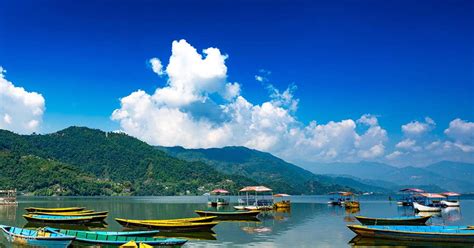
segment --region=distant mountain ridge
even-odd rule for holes
[[[371,162],[347,163],[339,163],[315,164],[311,165],[311,171],[315,173],[327,175],[340,176],[348,175],[365,180],[375,180],[384,181],[396,185],[428,186],[433,188],[462,192],[474,192],[474,183],[471,178],[474,178],[474,164],[455,162],[443,161],[423,167],[417,167],[409,166],[400,168],[381,163]]]
[[[388,192],[385,188],[369,185],[351,178],[343,177],[333,177],[318,175],[274,156],[272,154],[244,147],[235,146],[219,148],[197,149],[186,149],[182,147],[164,147],[158,146],[157,149],[161,150],[175,157],[189,161],[201,161],[211,165],[219,171],[228,174],[239,175],[244,176],[263,184],[267,185],[277,191],[285,190],[289,193],[302,192],[297,189],[304,189],[303,193],[310,194],[316,194],[338,190],[373,191],[380,192]],[[344,184],[347,187],[339,187]]]

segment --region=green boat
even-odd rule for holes
[[[135,241],[137,243],[144,243],[148,245],[157,246],[171,246],[182,245],[188,241],[184,239],[172,238],[160,238],[137,236],[128,236],[134,234],[132,233],[144,235],[147,232],[101,232],[73,230],[67,230],[51,228],[47,227],[45,229],[53,233],[58,234],[65,235],[66,232],[70,236],[75,236],[77,241],[88,243],[99,244],[122,245],[127,243],[131,241]]]
[[[260,214],[260,211],[256,210],[252,211],[211,211],[199,210],[195,210],[195,212],[201,216],[217,216],[217,220],[234,220],[251,219],[255,219],[258,217],[256,216]]]

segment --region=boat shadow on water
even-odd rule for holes
[[[375,238],[356,236],[347,243],[353,247],[372,247],[376,246],[385,247],[440,247],[473,247],[474,243],[466,243],[444,242],[440,242],[418,241],[396,240],[389,239]]]

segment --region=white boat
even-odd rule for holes
[[[415,202],[413,202],[413,206],[416,211],[423,212],[439,212],[441,211],[441,207],[431,206],[422,205],[422,204]]]
[[[240,206],[234,206],[234,209],[239,210],[245,210],[245,207],[247,206],[238,205]]]
[[[439,202],[441,203],[441,204],[447,207],[458,207],[460,206],[460,202],[458,201],[453,201],[443,200]]]

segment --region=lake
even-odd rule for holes
[[[410,207],[400,207],[394,202],[388,201],[388,196],[365,196],[361,198],[361,211],[353,214],[340,207],[327,205],[328,196],[294,196],[292,200],[291,212],[270,212],[259,216],[262,222],[221,222],[213,229],[215,234],[209,233],[185,235],[190,241],[183,247],[245,247],[249,246],[258,247],[349,247],[351,239],[355,236],[345,225],[357,223],[354,217],[356,214],[379,217],[396,216],[406,216],[415,215]],[[57,207],[80,206],[99,211],[109,211],[107,230],[122,230],[120,225],[113,220],[117,217],[135,219],[151,219],[197,217],[193,210],[208,209],[206,196],[175,196],[173,197],[105,197],[101,198],[83,197],[19,197],[19,206],[0,206],[0,224],[19,226],[24,226],[28,223],[22,216],[25,207]],[[435,216],[430,220],[432,224],[441,225],[474,225],[474,198],[461,199],[461,208],[444,210],[439,216]],[[365,242],[387,245],[396,245],[396,243],[380,240],[361,240]],[[3,236],[0,240],[0,246],[10,247]],[[426,244],[430,246],[444,246],[448,247],[452,244],[442,244]],[[406,247],[420,245],[417,243],[405,243]],[[473,244],[465,246],[473,247]]]

